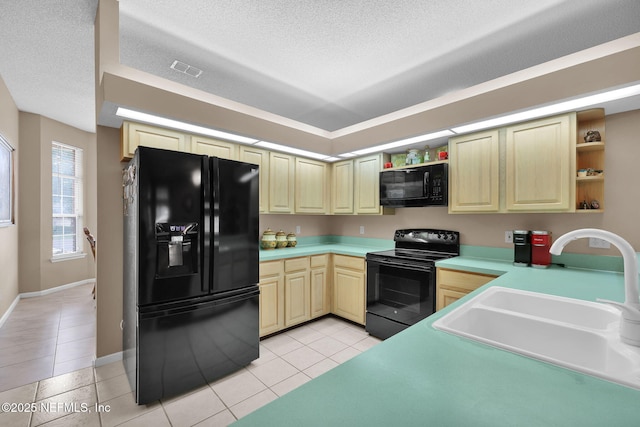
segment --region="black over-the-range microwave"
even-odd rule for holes
[[[380,206],[393,207],[448,206],[448,164],[444,163],[432,164],[384,171],[380,171]]]

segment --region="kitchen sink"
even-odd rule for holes
[[[500,287],[491,287],[450,312],[433,323],[434,328],[477,341],[502,349],[625,385],[640,390],[640,348],[622,343],[619,333],[620,312],[614,308],[598,303]]]

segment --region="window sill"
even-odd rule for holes
[[[53,263],[59,262],[76,259],[80,259],[84,258],[88,255],[87,254],[83,252],[79,252],[79,253],[66,254],[62,255],[56,255],[54,256],[49,260]]]

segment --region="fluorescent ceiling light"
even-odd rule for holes
[[[344,153],[339,155],[339,157],[343,158],[347,158],[354,157],[357,155],[354,153],[348,152],[350,153]]]
[[[362,155],[371,153],[375,152],[379,152],[404,146],[435,139],[442,137],[449,136],[454,134],[452,131],[447,129],[448,130],[444,130],[432,133],[417,136],[393,142],[385,144],[375,146],[364,149],[353,151],[354,155]]]
[[[323,161],[328,162],[334,162],[342,159],[338,157],[326,157],[328,158],[324,158]]]
[[[153,115],[132,110],[120,107],[118,107],[116,114],[118,116],[134,120],[185,131],[214,137],[245,144],[253,144],[258,141],[258,140],[208,128]]]
[[[640,84],[623,88],[562,102],[555,104],[505,116],[474,123],[453,128],[452,129],[456,134],[471,132],[482,129],[497,127],[507,124],[524,121],[531,119],[565,112],[578,110],[582,108],[629,97],[640,94]]]
[[[312,152],[300,149],[294,148],[279,144],[263,141],[259,141],[254,145],[263,147],[269,149],[286,152],[292,154],[298,155],[321,160],[325,160],[330,157],[329,155]]]

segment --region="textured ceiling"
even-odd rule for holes
[[[326,130],[332,131],[581,50],[640,31],[640,2],[636,0],[445,0],[310,0],[120,0],[120,21],[121,62],[126,65]],[[84,130],[95,131],[93,29],[97,0],[3,0],[0,6],[0,73],[20,110],[41,114]],[[198,79],[168,68],[175,59],[204,70]]]

